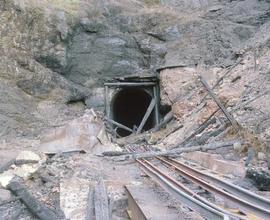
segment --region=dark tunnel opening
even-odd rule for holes
[[[128,88],[120,91],[115,95],[111,103],[112,107],[112,112],[113,120],[122,124],[132,129],[133,129],[134,125],[138,128],[142,120],[151,101],[152,97],[145,90],[137,88]],[[154,127],[154,113],[152,112],[145,125],[143,128],[143,131],[146,131]],[[128,136],[132,133],[121,128],[117,128],[117,133],[122,137]]]

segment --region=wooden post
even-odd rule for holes
[[[157,99],[153,98],[149,106],[148,107],[148,108],[140,124],[136,133],[137,134],[141,133],[142,130],[146,122],[154,108],[156,104],[156,100]]]
[[[159,108],[158,101],[159,97],[158,96],[157,85],[153,87],[153,94],[156,101],[155,104],[155,122],[156,126],[158,125],[160,121],[159,112]]]
[[[110,110],[109,99],[108,95],[109,97],[108,90],[108,86],[105,86],[105,109],[107,118],[109,118],[110,114]]]

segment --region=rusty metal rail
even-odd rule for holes
[[[248,213],[252,213],[264,219],[269,219],[270,215],[270,201],[267,200],[249,191],[242,188],[221,180],[217,178],[207,174],[205,174],[178,161],[171,159],[166,159],[161,157],[157,157],[158,160],[182,174],[186,178],[190,179],[194,183],[211,192],[219,195],[228,200],[233,202],[239,208]]]
[[[134,220],[147,220],[147,218],[143,211],[137,203],[136,199],[131,195],[133,194],[129,191],[128,187],[125,187],[127,193],[128,199],[128,204],[129,210],[130,210],[132,214],[131,219]]]
[[[194,211],[198,212],[201,215],[207,219],[214,219],[212,220],[225,219],[227,220],[232,219],[245,219],[247,218],[229,212],[226,210],[210,202],[197,194],[193,192],[185,186],[173,178],[171,177],[147,160],[143,159],[135,159],[141,166],[145,173],[148,175],[157,183],[174,197]],[[127,149],[131,151],[133,149]]]
[[[219,220],[220,219],[227,220],[231,219],[225,210],[221,211],[220,212],[221,208],[217,207],[213,208],[214,205],[209,203],[209,202],[191,191],[187,188],[166,174],[149,162],[143,159],[137,160],[137,161],[142,167],[145,172],[157,183],[174,197],[193,210],[197,212],[201,215],[207,219]]]

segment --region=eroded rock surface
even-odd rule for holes
[[[67,119],[71,119],[82,113],[85,107],[102,107],[103,98],[98,95],[105,78],[133,74],[155,73],[155,69],[164,65],[182,65],[193,66],[202,62],[207,65],[214,65],[225,66],[233,63],[241,48],[253,37],[258,41],[263,38],[253,36],[262,26],[266,29],[263,36],[267,35],[267,21],[269,24],[269,2],[248,0],[242,1],[145,1],[141,0],[128,2],[116,1],[65,1],[60,0],[54,3],[48,1],[26,0],[21,1],[14,0],[10,1],[2,1],[0,9],[1,17],[0,31],[1,35],[1,68],[0,72],[1,114],[0,120],[3,128],[0,135],[7,138],[15,135],[26,136],[35,136],[43,130],[52,126],[57,126]],[[251,43],[247,43],[246,49],[253,47]]]

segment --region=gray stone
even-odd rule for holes
[[[176,40],[180,38],[180,36],[181,36],[177,26],[176,25],[174,26],[169,27],[165,30],[166,32],[166,40],[169,41]]]
[[[4,202],[7,201],[11,199],[11,192],[9,190],[1,189],[0,190],[0,202]]]
[[[58,31],[60,32],[60,36],[62,40],[66,40],[68,36],[69,32],[69,27],[67,21],[66,13],[63,11],[61,11],[56,14],[58,22],[57,27]]]
[[[260,190],[267,191],[269,191],[270,189],[270,175],[269,171],[260,169],[253,168],[249,168],[246,173],[246,177],[254,181],[255,186]]]

